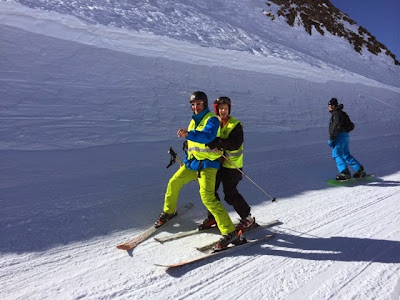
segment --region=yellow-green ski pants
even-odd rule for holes
[[[217,169],[213,168],[205,168],[200,171],[200,179],[198,176],[198,171],[189,170],[183,165],[170,179],[165,193],[164,212],[171,214],[175,212],[177,205],[179,194],[182,187],[186,184],[197,179],[200,187],[199,192],[203,203],[208,211],[214,216],[221,234],[228,234],[235,230],[235,227],[222,203],[215,198],[215,185]]]

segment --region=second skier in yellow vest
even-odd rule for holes
[[[239,223],[236,227],[237,230],[244,230],[251,228],[255,221],[250,212],[250,207],[241,194],[237,191],[237,185],[242,178],[242,174],[238,169],[243,169],[243,146],[244,140],[242,123],[238,120],[230,115],[231,111],[231,100],[227,97],[218,97],[214,103],[214,110],[220,121],[220,137],[216,137],[216,139],[207,145],[212,149],[216,148],[223,152],[225,157],[222,161],[222,165],[217,174],[215,193],[217,198],[220,199],[217,191],[222,182],[223,189],[225,196],[225,200],[228,204],[232,205],[241,218]],[[209,211],[206,219],[198,226],[199,230],[210,228],[216,224],[213,214]]]

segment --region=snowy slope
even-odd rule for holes
[[[315,33],[311,36],[300,26],[290,27],[284,18],[280,17],[272,21],[265,15],[265,11],[277,11],[280,7],[262,0],[232,1],[228,0],[200,1],[195,0],[173,1],[169,0],[101,1],[82,0],[78,3],[74,1],[50,0],[39,1],[35,0],[14,0],[29,7],[63,14],[63,18],[67,15],[76,17],[88,23],[110,27],[127,29],[131,32],[149,33],[182,41],[186,41],[199,46],[242,51],[254,54],[258,56],[283,58],[288,61],[295,62],[305,62],[316,67],[324,68],[327,63],[344,68],[352,72],[361,73],[368,77],[382,82],[400,86],[400,76],[398,70],[398,66],[394,66],[392,58],[382,53],[377,56],[372,54],[364,47],[362,56],[355,52],[352,47],[346,39],[333,36],[327,30],[323,37],[313,29]],[[357,32],[358,26],[344,22],[344,26]]]
[[[346,67],[322,60],[312,64],[314,52],[297,52],[273,39],[269,50],[277,49],[275,55],[260,55],[242,48],[228,47],[223,35],[213,37],[219,46],[214,48],[190,38],[156,35],[165,27],[156,25],[142,32],[116,25],[121,19],[97,24],[75,18],[72,10],[49,12],[29,9],[16,3],[1,1],[0,6],[0,39],[1,43],[0,88],[2,96],[0,114],[1,157],[0,168],[0,297],[6,299],[111,299],[398,299],[400,294],[400,214],[398,210],[400,175],[400,90],[393,72],[394,67],[387,67],[386,62],[372,58],[367,69],[380,70],[375,73],[355,73],[360,65],[356,58],[346,62]],[[166,169],[169,159],[167,150],[172,145],[182,157],[181,140],[176,137],[176,129],[187,126],[190,115],[188,97],[193,90],[204,90],[211,100],[225,94],[233,100],[233,114],[245,123],[245,173],[279,200],[271,204],[263,193],[244,178],[239,188],[252,207],[252,212],[260,223],[279,218],[283,224],[272,229],[279,235],[270,242],[171,272],[152,265],[161,262],[172,262],[197,255],[194,247],[218,238],[217,234],[201,235],[161,245],[151,239],[130,253],[117,250],[115,245],[133,236],[152,224],[161,211],[165,187],[176,166]],[[333,95],[341,101],[357,126],[351,137],[351,151],[368,170],[376,174],[376,180],[352,186],[337,187],[327,186],[326,180],[335,176],[336,172],[327,143],[327,102]],[[196,207],[168,227],[160,235],[192,229],[206,215],[194,182],[182,190],[179,206],[192,201]],[[162,1],[143,1],[140,16],[128,20],[151,20],[150,6],[164,7]],[[252,41],[259,29],[250,26],[245,28],[245,37]],[[112,18],[112,10],[104,9],[94,15],[102,20]],[[175,9],[189,12],[193,6],[192,1],[185,1]],[[353,57],[345,46],[336,57]],[[217,31],[214,27],[204,27],[197,36]],[[323,48],[337,41],[333,37],[321,42]],[[200,9],[204,12],[210,11],[207,0]],[[216,1],[216,9],[229,1]],[[226,206],[234,220],[238,216]],[[249,9],[259,2],[250,0]],[[272,29],[270,35],[280,36]],[[308,42],[300,41],[303,49]]]

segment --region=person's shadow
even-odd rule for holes
[[[259,255],[278,256],[298,259],[328,261],[364,262],[393,263],[400,263],[400,241],[366,238],[345,237],[335,236],[326,238],[308,235],[307,237],[278,232],[274,238],[269,240],[262,244],[257,244],[252,247],[230,252],[223,254],[179,268],[175,269],[167,269],[167,273],[174,277],[179,277],[190,270],[215,261],[226,256],[235,256],[240,255],[255,256]]]
[[[380,178],[374,178],[376,179],[368,184],[371,186],[389,187],[394,186],[400,186],[400,181],[396,181],[384,180]]]
[[[393,263],[400,263],[400,241],[364,238],[346,237],[335,236],[327,238],[315,237],[308,237],[292,235],[288,234],[278,233],[275,239],[271,240],[268,244],[270,245],[268,253],[265,254],[277,256],[282,256],[301,259],[314,260],[349,261],[368,262]]]

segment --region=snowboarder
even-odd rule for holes
[[[192,119],[189,124],[188,129],[179,129],[177,133],[178,137],[182,138],[186,138],[188,148],[184,163],[170,179],[166,190],[163,211],[155,223],[155,227],[160,227],[173,218],[176,214],[176,210],[178,198],[180,191],[183,186],[191,181],[198,179],[201,199],[206,208],[215,218],[218,228],[223,236],[214,247],[217,249],[224,249],[230,244],[238,244],[242,242],[241,232],[236,230],[229,215],[223,205],[215,196],[215,185],[217,172],[220,167],[219,159],[222,155],[205,145],[220,136],[219,123],[219,119],[208,109],[208,99],[205,93],[200,91],[196,91],[190,95],[190,104],[193,112]]]
[[[207,145],[212,149],[216,148],[224,154],[234,165],[224,159],[221,161],[222,167],[217,171],[215,194],[218,200],[220,200],[218,193],[219,186],[222,182],[225,200],[228,204],[232,205],[241,218],[239,223],[236,227],[237,230],[245,230],[249,228],[255,223],[255,219],[250,212],[251,208],[237,189],[237,185],[242,178],[242,174],[237,168],[243,169],[243,144],[244,140],[242,123],[238,120],[230,115],[231,111],[231,100],[227,97],[219,97],[214,102],[214,111],[220,121],[220,128],[221,136],[217,138]],[[208,211],[208,216],[198,227],[199,231],[210,228],[216,224],[214,216]]]
[[[351,166],[355,172],[353,176],[354,178],[365,177],[366,174],[362,165],[350,154],[349,147],[349,132],[354,129],[354,124],[350,120],[347,114],[343,110],[343,104],[338,105],[338,101],[336,98],[332,98],[328,103],[328,107],[331,115],[329,126],[329,134],[330,138],[328,144],[332,149],[332,157],[336,162],[339,173],[336,177],[336,180],[347,180],[351,178],[351,175],[347,165]]]

